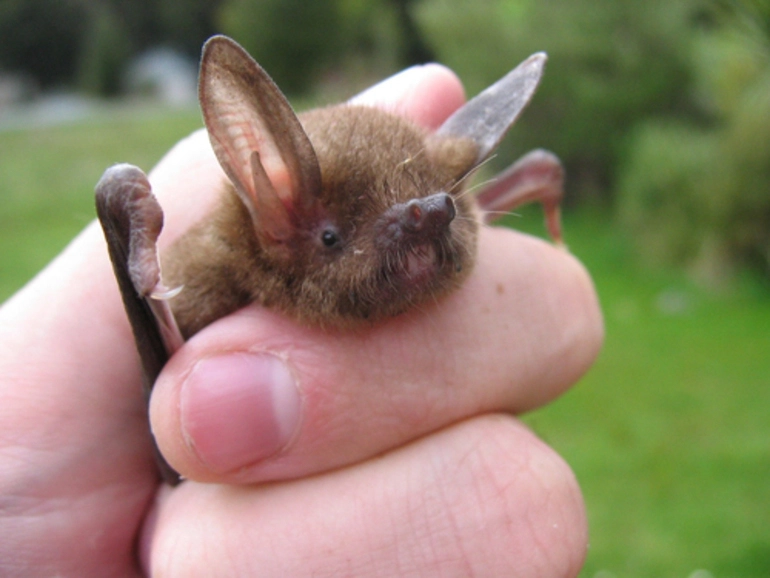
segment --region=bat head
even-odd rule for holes
[[[244,234],[243,227],[224,224],[226,244],[251,253],[241,260],[254,273],[233,275],[234,291],[312,322],[328,325],[344,325],[399,313],[456,287],[473,266],[478,226],[472,203],[462,192],[463,179],[491,153],[534,93],[546,58],[537,54],[458,110],[433,134],[406,120],[372,107],[344,104],[297,115],[269,76],[241,47],[229,38],[217,35],[204,45],[199,88],[201,107],[214,152],[231,182],[238,202],[233,211],[246,224],[251,242],[233,237]]]

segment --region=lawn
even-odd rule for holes
[[[599,215],[584,211],[567,221],[568,243],[592,271],[602,303],[607,327],[606,345],[597,363],[579,386],[549,407],[528,416],[527,421],[567,458],[577,475],[587,500],[592,539],[584,577],[770,577],[770,294],[766,289],[748,280],[728,296],[715,297],[691,285],[681,273],[643,271],[631,264],[627,241]]]
[[[770,576],[770,290],[748,279],[729,295],[713,296],[694,286],[680,272],[647,271],[634,266],[628,242],[601,211],[583,209],[566,216],[567,243],[593,273],[606,315],[607,341],[599,361],[579,386],[555,403],[526,417],[527,422],[565,457],[577,474],[586,498],[591,528],[591,545],[583,577],[726,578]],[[66,126],[0,132],[0,301],[6,299],[58,252],[93,216],[93,187],[106,165],[123,160],[149,169],[174,142],[201,125],[197,112],[153,113],[132,112]],[[511,224],[536,231],[541,229],[539,212],[527,210]]]

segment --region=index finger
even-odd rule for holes
[[[589,277],[573,257],[543,242],[508,230],[485,228],[481,234],[478,263],[461,290],[422,310],[415,310],[361,332],[330,333],[300,325],[253,305],[202,330],[169,362],[155,385],[150,412],[154,434],[166,458],[183,476],[201,481],[238,483],[295,478],[361,461],[463,419],[492,411],[523,412],[554,399],[577,380],[594,360],[602,340],[601,316]]]

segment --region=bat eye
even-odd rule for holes
[[[338,244],[339,240],[339,236],[337,232],[333,229],[327,229],[323,231],[321,236],[321,240],[326,247],[332,247]]]

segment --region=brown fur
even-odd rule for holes
[[[412,306],[444,293],[458,285],[471,269],[475,252],[477,226],[470,198],[462,195],[458,181],[473,166],[477,145],[467,139],[437,139],[410,122],[372,107],[340,105],[300,114],[300,120],[316,152],[322,181],[319,218],[300,225],[308,229],[297,232],[287,244],[288,252],[277,256],[263,248],[255,235],[248,210],[228,184],[215,213],[179,239],[164,256],[164,275],[168,286],[185,286],[171,304],[183,334],[187,337],[218,318],[254,301],[309,323],[326,326],[349,326],[401,313]],[[445,234],[428,240],[438,257],[430,275],[414,280],[402,274],[411,247],[384,246],[378,242],[378,220],[391,206],[441,191],[452,194],[458,213]],[[335,225],[343,242],[332,251],[320,242],[321,228],[330,222]]]

